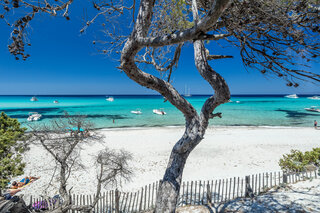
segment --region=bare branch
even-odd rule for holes
[[[211,119],[217,117],[222,118],[222,113],[218,112],[220,113],[213,113],[209,115],[210,120]]]
[[[299,84],[295,82],[295,79],[302,80],[306,80],[310,79],[314,81],[320,82],[320,75],[296,68],[301,66],[307,68],[311,62],[316,60],[320,54],[319,48],[320,44],[319,35],[320,30],[319,23],[319,7],[318,3],[310,1],[278,1],[274,0],[268,1],[253,1],[234,1],[221,18],[219,29],[218,31],[231,34],[233,35],[226,40],[234,45],[239,47],[243,63],[250,68],[258,70],[263,74],[272,75],[282,78],[286,81],[288,86],[298,86]]]
[[[213,60],[220,59],[233,58],[233,56],[227,55],[208,55],[207,58],[207,60]]]
[[[135,62],[139,63],[143,63],[152,65],[156,68],[155,69],[161,72],[165,72],[169,70],[172,70],[173,67],[177,67],[180,57],[181,51],[183,44],[184,43],[182,43],[177,46],[173,57],[168,64],[168,60],[163,63],[165,64],[159,64],[156,62],[155,55],[155,51],[153,47],[152,50],[152,51],[147,50],[143,57],[144,60],[140,60],[136,59]],[[151,60],[146,60],[146,56],[144,56],[148,54],[150,56]],[[161,55],[157,55],[158,59],[159,58],[163,57]],[[165,65],[166,63],[167,65]]]

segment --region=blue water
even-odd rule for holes
[[[47,122],[63,115],[65,111],[73,115],[87,115],[96,128],[115,127],[133,127],[156,126],[180,126],[184,125],[184,118],[181,112],[179,111],[168,102],[164,102],[161,96],[135,96],[114,96],[114,102],[107,102],[105,96],[37,96],[39,102],[30,102],[31,96],[0,96],[0,111],[4,111],[10,116],[17,119],[25,126],[28,124],[27,119],[29,112],[37,112],[42,114],[42,119],[35,122],[40,123]],[[283,95],[273,96],[257,96],[232,96],[232,102],[222,105],[217,108],[216,112],[222,112],[223,118],[216,118],[209,123],[212,125],[235,126],[313,126],[313,120],[320,120],[320,113],[308,112],[303,109],[312,106],[320,106],[320,100],[311,100],[306,98],[314,95],[302,96],[297,99],[284,98]],[[200,111],[202,105],[208,96],[202,96],[199,95],[186,98]],[[163,108],[167,115],[162,116],[154,114],[151,110]],[[142,114],[138,115],[129,112],[136,109],[141,108]],[[53,100],[58,100],[60,104],[54,104]]]

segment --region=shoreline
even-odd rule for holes
[[[242,177],[246,175],[268,172],[280,171],[278,162],[282,155],[289,153],[291,149],[298,149],[302,151],[310,150],[315,147],[319,147],[319,133],[312,128],[304,127],[297,127],[291,128],[283,127],[277,128],[244,126],[238,127],[214,127],[209,127],[202,142],[192,151],[186,163],[183,176],[183,181],[198,180],[213,180],[221,178]],[[159,180],[163,177],[173,145],[180,139],[184,131],[184,127],[160,127],[144,128],[114,128],[102,129],[98,131],[104,136],[103,142],[98,142],[83,144],[80,158],[86,169],[75,171],[68,180],[69,186],[73,185],[73,193],[82,194],[91,194],[95,193],[96,177],[96,171],[94,165],[94,156],[106,146],[111,149],[119,150],[124,149],[133,154],[133,159],[129,166],[135,171],[131,182],[123,184],[122,191],[133,192],[148,184],[151,184]],[[54,161],[41,146],[32,145],[29,151],[25,153],[24,159],[26,163],[25,174],[13,180],[16,180],[27,175],[42,176],[38,181],[25,189],[20,193],[35,196],[44,194],[53,173],[53,169]],[[58,194],[57,188],[59,183],[54,181],[47,191],[47,195],[52,195]]]
[[[304,126],[255,126],[241,125],[237,125],[231,126],[233,125],[228,126],[222,125],[209,125],[207,129],[207,130],[212,129],[220,129],[229,128],[240,129],[247,128],[266,129],[311,129],[309,128],[314,129],[314,127],[312,126],[308,127]],[[178,126],[179,125],[175,126],[139,126],[133,127],[129,126],[121,127],[109,127],[97,128],[93,130],[96,131],[114,131],[121,130],[119,131],[126,130],[138,130],[157,129],[184,129],[185,127],[184,125]],[[320,127],[319,125],[319,129],[320,131]]]
[[[302,129],[314,129],[313,125],[309,127],[303,126],[256,126],[236,125],[232,126],[216,125],[209,125],[207,129],[207,130],[212,129],[232,129],[230,128],[237,129],[245,129],[243,128],[256,129]],[[179,125],[175,126],[135,126],[115,127],[109,127],[95,128],[91,130],[94,131],[122,131],[129,130],[127,131],[134,130],[146,130],[151,129],[149,130],[156,129],[185,129],[185,125],[177,126]],[[30,132],[28,128],[26,133]],[[320,125],[318,128],[319,128],[320,131]]]

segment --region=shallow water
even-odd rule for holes
[[[172,126],[179,126],[184,125],[184,119],[182,113],[168,102],[164,102],[162,96],[143,95],[129,96],[122,95],[120,96],[115,95],[113,102],[106,101],[106,96],[36,96],[40,100],[36,102],[30,102],[31,96],[0,96],[0,111],[4,111],[10,116],[18,119],[25,127],[27,123],[28,112],[37,112],[42,114],[42,119],[36,122],[40,123],[47,122],[55,118],[63,116],[65,111],[72,115],[87,115],[96,128],[125,127]],[[263,96],[256,95],[254,96],[232,96],[232,102],[219,106],[215,112],[222,112],[223,117],[212,120],[209,124],[228,126],[313,126],[313,120],[320,120],[320,113],[308,112],[304,108],[315,106],[320,106],[320,100],[311,100],[306,98],[314,95],[302,96],[297,99],[292,99],[286,98],[282,95],[261,95]],[[198,95],[187,98],[199,112],[202,105],[209,96]],[[153,114],[152,110],[162,108],[167,114],[162,116]],[[141,109],[142,115],[131,114],[130,110]],[[58,104],[53,103],[54,100],[59,100]]]

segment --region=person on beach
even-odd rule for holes
[[[17,189],[22,187],[28,184],[29,183],[31,183],[40,178],[41,177],[37,177],[29,176],[31,177],[26,176],[26,177],[22,179],[22,180],[18,182],[14,181],[12,184],[11,190],[12,189]]]
[[[9,189],[3,194],[3,198],[4,196],[5,200],[9,200],[13,199],[13,196],[17,193],[22,190],[22,188],[12,189],[13,188]]]
[[[314,120],[314,128],[317,129],[317,122],[318,121]]]

